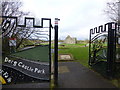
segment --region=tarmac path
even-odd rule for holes
[[[78,62],[60,62],[59,65],[59,81],[58,79],[59,88],[117,88],[101,76],[99,75],[95,72],[85,67]]]

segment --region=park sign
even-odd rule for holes
[[[45,63],[39,63],[41,62],[38,63],[33,61],[29,61],[24,59],[19,59],[15,58],[17,59],[13,58],[16,60],[12,60],[13,57],[5,57],[4,61],[4,65],[15,69],[16,70],[18,70],[23,73],[29,76],[34,78],[41,79],[49,80],[49,64]]]
[[[7,71],[7,69],[5,70],[4,68],[4,71],[9,72],[8,74],[10,78],[10,76],[13,77],[12,79],[11,77],[11,82],[14,82],[12,80],[14,79],[13,75],[13,72],[16,71],[18,72],[16,73],[21,72],[19,73],[22,77],[23,74],[27,75],[27,77],[34,78],[40,80],[49,80],[49,73],[50,75],[49,68],[49,64],[47,63],[43,63],[31,61],[24,59],[17,58],[9,56],[6,56],[4,59],[3,65],[4,67],[2,68],[7,67],[14,69],[12,71],[12,72]]]

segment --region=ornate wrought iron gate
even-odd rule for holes
[[[22,19],[22,21],[17,17],[2,16],[2,22],[1,26],[2,30],[2,34],[1,35],[3,44],[2,53],[2,63],[0,66],[3,68],[0,68],[0,74],[2,79],[2,83],[5,84],[28,82],[49,81],[51,80],[51,27],[52,29],[51,19],[49,18],[42,18],[41,21],[41,25],[36,25],[35,18],[27,17],[24,18],[24,21]],[[23,26],[21,23],[21,22],[24,22]]]
[[[119,25],[116,24],[118,23],[110,22],[112,23],[108,23],[104,25],[102,25],[98,27],[96,27],[90,30],[90,37],[89,52],[89,65],[93,67],[98,68],[98,72],[101,68],[102,69],[101,71],[105,73],[106,73],[106,75],[111,77],[111,76],[113,77],[116,70],[117,65],[120,61],[120,40],[119,42],[120,36],[120,30]]]

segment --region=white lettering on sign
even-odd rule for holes
[[[3,62],[7,62],[12,64],[17,61],[9,60],[8,57],[5,57],[5,61]]]
[[[17,65],[17,61],[14,61],[13,64],[13,66],[16,66]]]
[[[18,65],[20,68],[22,66],[22,62],[19,62]]]
[[[9,84],[12,80],[13,79],[9,76],[8,72],[4,71],[5,70],[0,69],[0,72],[4,78],[5,79],[6,79]]]
[[[5,56],[5,61],[3,62],[7,62],[8,60],[7,56],[6,58]]]
[[[12,78],[7,78],[7,82],[10,83],[12,80]]]
[[[0,70],[0,74],[4,73],[4,72],[1,68]]]
[[[6,72],[2,75],[6,78],[8,77],[8,73]]]
[[[18,66],[26,70],[33,72],[34,69],[31,67],[27,66],[21,62],[20,63],[19,61]]]
[[[34,72],[39,73],[45,74],[45,70],[44,69],[40,70],[37,68],[35,68]]]
[[[5,57],[5,58],[4,62],[7,63],[12,64],[14,66],[18,66],[18,67],[28,71],[40,74],[45,74],[45,69],[42,69],[34,68],[30,66],[26,65],[22,62],[16,62],[18,61],[8,59],[8,57]],[[1,70],[0,73],[2,72]]]

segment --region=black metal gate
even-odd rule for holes
[[[24,18],[24,20],[21,20],[17,17],[2,16],[2,22],[1,26],[2,32],[1,37],[2,35],[2,61],[0,65],[1,66],[0,71],[1,76],[0,76],[2,84],[22,83],[31,82],[50,81],[51,79],[51,38],[51,27],[52,29],[51,19],[49,18],[42,18],[41,21],[41,25],[35,24],[39,22],[35,21],[35,18],[27,17]],[[21,24],[22,21],[25,24]]]
[[[106,76],[114,77],[112,76],[114,76],[117,69],[115,69],[119,66],[120,60],[120,32],[119,25],[116,24],[118,23],[111,22],[109,23],[108,23],[104,25],[102,25],[98,27],[96,27],[90,30],[90,35],[89,52],[89,65],[95,69],[97,71]]]

